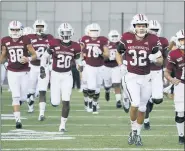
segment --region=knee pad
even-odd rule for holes
[[[152,104],[149,100],[147,104],[147,108],[149,112],[150,113],[153,109],[153,102]]]
[[[114,88],[121,88],[121,83],[113,83],[112,86]]]
[[[88,94],[89,98],[93,98],[94,94],[95,94],[95,90],[88,90]]]
[[[159,99],[156,99],[152,98],[153,103],[157,104],[161,104],[163,102],[163,98]]]
[[[139,106],[138,110],[141,112],[146,112],[146,106]]]
[[[12,106],[17,105],[21,105],[23,103],[20,101],[20,97],[13,97],[12,100],[13,98],[12,105]]]
[[[184,112],[176,112],[175,120],[177,123],[181,123],[185,122],[185,119]]]
[[[88,95],[88,90],[84,90],[83,88],[83,93],[84,97],[87,97]]]
[[[94,94],[93,98],[94,100],[98,100],[100,96],[100,93],[96,93],[98,94]]]
[[[51,100],[50,98],[50,102],[53,107],[57,107],[59,105],[56,105],[52,104]]]

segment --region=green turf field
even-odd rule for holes
[[[11,96],[9,92],[4,91],[2,98],[2,109],[1,113],[2,117],[1,134],[1,151],[92,151],[142,151],[148,150],[151,151],[171,151],[184,150],[184,146],[179,146],[177,132],[174,120],[174,109],[172,100],[167,100],[162,104],[154,107],[153,113],[151,115],[151,122],[152,130],[148,131],[142,131],[142,137],[144,145],[143,147],[129,146],[127,142],[128,135],[130,131],[129,115],[125,113],[123,109],[116,109],[115,104],[114,95],[112,94],[112,98],[110,102],[106,102],[104,99],[104,93],[102,92],[100,100],[100,115],[93,115],[84,111],[82,92],[73,91],[71,102],[71,109],[69,119],[67,123],[67,130],[69,131],[62,136],[58,130],[60,122],[61,107],[54,108],[48,102],[46,113],[46,120],[42,122],[38,121],[38,100],[35,104],[35,110],[32,114],[27,113],[27,105],[23,103],[22,110],[22,118],[23,129],[18,131],[15,128],[15,121],[9,119],[13,115],[6,115],[8,114],[12,114],[11,100]],[[46,100],[50,100],[48,96]]]

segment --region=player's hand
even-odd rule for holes
[[[153,63],[157,62],[157,60],[155,56],[156,55],[150,54],[149,57],[150,62]]]
[[[46,75],[45,70],[43,66],[41,66],[40,69],[40,78],[43,79],[47,76]]]
[[[181,80],[174,78],[173,77],[170,81],[171,83],[177,86],[181,81]]]
[[[82,66],[78,66],[78,70],[79,72],[83,72],[84,67]]]
[[[23,64],[28,63],[29,62],[29,58],[24,56],[22,56],[20,60],[20,63]]]

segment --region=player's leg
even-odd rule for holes
[[[84,104],[86,111],[88,107],[88,92],[87,81],[86,68],[84,67],[83,71],[81,73],[81,86],[84,98]]]
[[[184,94],[184,84],[180,83],[176,86],[174,86],[174,98],[175,108],[176,114],[175,119],[178,133],[179,139],[179,143],[180,145],[184,145],[185,143],[184,128],[185,117],[184,102],[185,101],[184,98],[185,97]]]
[[[3,64],[1,64],[1,94],[2,92],[2,86],[4,82],[6,76],[6,72],[5,65]]]
[[[123,81],[122,81],[124,88],[125,86],[126,92],[128,97],[131,102],[130,113],[131,128],[132,132],[131,130],[128,140],[128,144],[131,145],[135,143],[135,141],[137,134],[137,121],[138,113],[138,109],[140,102],[140,86],[137,82],[138,80],[138,76],[136,74],[128,73],[123,77]]]
[[[94,94],[95,96],[95,91],[97,87],[97,80],[96,76],[97,72],[97,67],[93,67],[88,65],[87,64],[85,68],[86,68],[87,79],[88,95],[88,105],[87,112],[91,112],[93,111],[92,107],[93,99]]]
[[[38,65],[38,67],[36,66],[30,65],[31,69],[29,75],[29,83],[28,87],[29,86],[27,98],[28,106],[29,109],[28,110],[29,114],[30,113],[34,111],[33,105],[35,100],[35,95],[38,79],[38,75],[39,77],[40,69]]]
[[[121,108],[122,107],[121,100],[121,75],[120,68],[118,67],[114,67],[113,69],[112,67],[112,72],[111,79],[113,80],[111,80],[113,84],[112,85],[115,91],[116,105],[117,108]]]
[[[71,96],[73,83],[72,72],[68,72],[64,74],[62,80],[61,90],[62,96],[62,107],[61,122],[59,128],[59,132],[60,130],[63,134],[66,130],[66,124],[68,117],[70,109],[70,98]]]
[[[20,112],[21,98],[21,89],[20,74],[21,73],[17,72],[8,71],[8,72],[7,76],[9,85],[12,95],[12,101],[13,111],[16,123],[16,128],[22,128],[21,120],[20,116]]]
[[[43,79],[40,78],[40,74],[39,73],[38,82],[39,98],[39,113],[40,111],[38,119],[39,121],[43,121],[45,119],[44,112],[45,114],[46,102],[46,94],[48,86],[49,80],[49,69],[47,69],[45,70],[46,74],[46,77]]]
[[[108,101],[110,100],[110,90],[112,86],[112,82],[111,78],[112,68],[104,66],[102,67],[103,73],[102,71],[103,77],[104,86],[105,92],[105,100]]]
[[[150,97],[152,92],[151,87],[150,75],[146,75],[146,77],[145,75],[142,81],[141,90],[141,99],[140,104],[138,110],[137,124],[136,128],[137,126],[137,134],[136,143],[135,141],[136,146],[141,146],[143,145],[142,142],[140,134],[141,134],[141,129],[144,122],[145,117],[146,107],[148,101]]]

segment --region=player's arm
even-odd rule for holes
[[[34,60],[38,59],[37,58],[37,55],[35,50],[32,45],[33,44],[28,44],[27,47],[28,50],[31,55],[31,61]]]
[[[172,70],[175,69],[175,61],[174,63],[172,56],[171,58],[169,54],[167,61],[167,65],[165,70],[164,71],[164,75],[167,80],[173,84],[178,85],[180,82],[180,80],[172,77],[171,74]]]
[[[4,63],[6,61],[7,55],[6,47],[5,46],[1,46],[1,51],[0,60],[0,64]]]
[[[108,59],[109,57],[109,49],[107,45],[103,46],[103,55],[104,59]]]
[[[116,52],[116,62],[117,62],[119,66],[123,64],[123,62],[122,55],[120,53]]]
[[[149,55],[149,57],[150,61],[154,63],[158,66],[162,66],[163,64],[163,57],[161,52],[162,46],[161,48],[161,44],[158,40],[156,47],[155,45],[152,49],[152,54]]]

